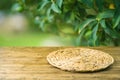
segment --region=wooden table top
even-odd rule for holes
[[[12,48],[2,48],[1,46],[0,51],[0,80],[120,80],[120,47],[113,48],[109,47],[92,48],[95,49],[100,50],[108,53],[113,56],[113,57],[115,60],[114,64],[112,65],[108,68],[102,71],[95,72],[91,73],[79,73],[63,71],[59,69],[52,66],[47,62],[46,57],[49,53],[55,50],[62,49],[59,47],[49,47],[45,48],[41,47],[36,47]]]

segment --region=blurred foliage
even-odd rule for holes
[[[48,32],[56,34],[60,36],[67,35],[73,37],[74,37],[75,45],[78,46],[84,45],[91,46],[111,46],[109,45],[115,46],[119,46],[120,44],[120,0],[17,0],[15,1],[14,1],[12,6],[11,9],[13,13],[22,12],[20,13],[25,13],[31,18],[35,25],[39,26],[40,29],[45,32]],[[3,1],[5,0],[1,0]]]
[[[10,10],[11,5],[12,6],[15,1],[16,0],[7,1],[9,0],[0,0],[0,10],[6,10],[6,11]],[[6,4],[7,4],[7,5],[6,6]]]

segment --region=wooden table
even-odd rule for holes
[[[45,48],[39,47],[41,48],[35,47],[29,47],[25,48],[0,48],[0,80],[120,80],[120,48],[118,47],[114,48],[108,47],[99,48],[101,47],[96,48],[92,48],[95,49],[100,50],[106,52],[107,52],[114,57],[115,61],[115,63],[113,65],[106,69],[102,71],[91,73],[78,73],[63,71],[59,69],[52,66],[47,62],[46,57],[49,53],[55,50],[62,49],[59,47],[49,47]]]

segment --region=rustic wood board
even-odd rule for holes
[[[33,47],[15,48],[16,47],[10,48],[2,48],[1,46],[0,51],[0,80],[120,80],[120,47],[113,48],[109,47],[104,47],[92,48],[95,49],[100,50],[108,53],[114,57],[115,61],[113,65],[106,69],[102,71],[91,73],[78,73],[63,71],[59,69],[52,66],[47,62],[46,57],[49,53],[55,50],[61,49],[61,48],[61,47],[40,47]],[[66,47],[62,47],[62,48],[64,48]]]

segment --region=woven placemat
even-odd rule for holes
[[[47,61],[52,65],[63,70],[71,71],[82,72],[91,72],[101,70],[106,68],[112,64],[113,64],[114,60],[112,56],[111,56],[107,53],[97,50],[85,48],[65,48],[67,49],[63,49],[51,52],[47,57]]]

